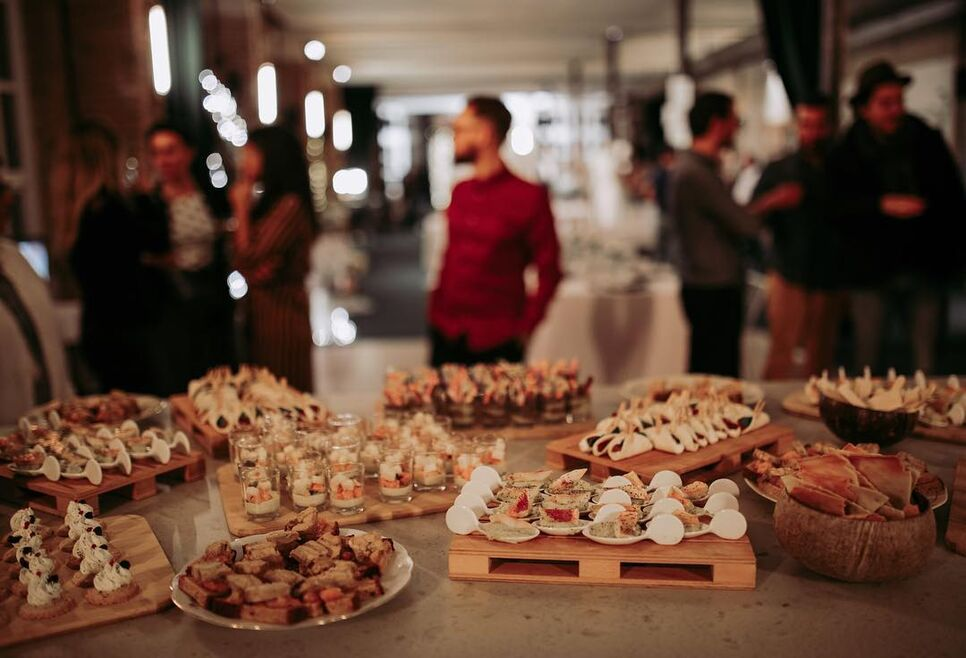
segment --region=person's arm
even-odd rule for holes
[[[260,221],[257,229],[251,226],[247,208],[242,208],[244,214],[237,214],[240,208],[236,208],[236,216],[238,227],[235,233],[235,266],[250,283],[263,283],[273,279],[283,263],[285,255],[295,243],[304,238],[305,234],[303,223],[308,221],[300,200],[294,195],[286,195],[279,200]]]
[[[550,302],[563,275],[560,266],[560,248],[555,229],[554,218],[550,207],[549,194],[543,191],[538,202],[534,219],[530,224],[526,235],[526,239],[531,255],[531,262],[537,267],[539,284],[536,292],[527,299],[524,315],[521,339],[525,342],[543,318]]]
[[[710,170],[680,181],[679,195],[692,195],[700,208],[706,215],[712,217],[730,233],[743,237],[754,237],[762,227],[762,219],[748,208],[742,206],[735,202],[725,185]]]

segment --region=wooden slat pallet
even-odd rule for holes
[[[966,555],[966,458],[960,458],[957,464],[954,479],[952,497],[952,505],[950,511],[948,527],[945,538],[948,545],[956,552],[962,555]]]
[[[222,434],[206,423],[202,422],[195,413],[194,406],[186,394],[173,396],[169,399],[172,421],[192,439],[210,456],[227,456],[227,434]]]
[[[582,537],[556,537],[542,536],[521,544],[510,544],[491,541],[479,535],[453,536],[449,552],[449,577],[454,580],[649,587],[746,590],[754,589],[756,582],[756,557],[747,536],[733,542],[709,535],[687,540],[675,546],[662,546],[646,540],[629,546],[612,546],[599,544]]]
[[[196,415],[192,404],[186,394],[170,397],[171,414],[176,425],[197,442],[211,456],[225,456],[227,452],[227,435],[217,432],[209,425],[201,421]],[[579,432],[588,432],[596,425],[596,421],[583,421],[572,423],[546,424],[535,425],[531,427],[520,427],[512,426],[493,428],[478,426],[466,428],[456,428],[456,432],[469,436],[487,433],[495,433],[507,439],[518,440],[530,439],[551,440]]]
[[[583,435],[575,435],[548,443],[546,449],[546,462],[548,467],[558,470],[569,470],[588,467],[590,478],[601,480],[613,475],[634,471],[647,481],[661,470],[671,470],[680,474],[685,481],[700,480],[709,481],[732,473],[740,469],[744,460],[748,458],[755,449],[771,450],[777,453],[784,452],[794,439],[794,433],[790,428],[780,425],[770,424],[762,428],[735,438],[723,440],[694,452],[687,452],[677,455],[653,450],[625,460],[618,461],[581,452],[578,445]]]
[[[27,477],[16,475],[5,466],[0,468],[0,498],[17,505],[27,503],[36,510],[63,516],[70,501],[84,501],[94,508],[95,514],[99,513],[99,495],[111,492],[123,493],[133,500],[140,500],[157,494],[157,480],[161,476],[179,478],[187,483],[203,478],[205,474],[205,458],[199,451],[192,451],[188,455],[176,450],[167,464],[162,464],[150,459],[132,460],[132,473],[125,476],[122,471],[116,469],[104,470],[101,485],[94,485],[85,479],[61,479],[55,482],[42,477]]]
[[[966,445],[966,428],[960,427],[948,427],[942,428],[925,425],[920,423],[915,428],[913,436],[920,438],[962,445]],[[811,404],[805,396],[803,391],[797,391],[785,397],[782,402],[783,410],[793,415],[809,419],[821,421],[821,415],[817,406]]]
[[[10,620],[0,635],[0,648],[32,640],[48,637],[82,629],[91,628],[141,616],[153,614],[170,606],[170,583],[174,574],[171,566],[153,531],[143,517],[135,515],[121,515],[101,518],[112,547],[119,550],[123,559],[130,561],[133,576],[140,588],[140,593],[130,601],[112,606],[94,606],[85,601],[83,591],[70,582],[75,571],[66,567],[66,555],[56,548],[63,538],[54,536],[47,545],[48,554],[59,563],[58,573],[63,584],[64,594],[75,599],[77,606],[65,615],[44,621],[29,621],[20,617],[16,611],[26,602],[23,597],[12,594],[0,604],[0,609]]]
[[[408,503],[391,504],[380,501],[374,481],[367,481],[365,488],[365,508],[363,512],[350,515],[343,515],[330,511],[323,512],[323,516],[342,525],[358,524],[427,515],[447,511],[459,493],[451,488],[442,492],[414,492],[414,499]],[[227,464],[217,468],[217,478],[221,500],[229,532],[235,537],[243,537],[282,529],[296,514],[288,493],[283,493],[278,517],[269,521],[257,522],[250,521],[244,509],[240,484],[235,478],[233,465]]]

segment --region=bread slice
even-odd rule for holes
[[[281,607],[270,606],[263,604],[247,604],[242,606],[240,615],[242,619],[261,623],[287,625],[296,623],[306,618],[307,612],[304,606],[299,604]]]
[[[292,587],[285,583],[260,583],[260,584],[248,587],[243,590],[246,603],[259,603],[282,597],[288,596]]]
[[[298,533],[294,531],[288,531],[284,530],[268,533],[266,536],[266,540],[274,544],[278,551],[284,556],[299,545],[300,537]]]
[[[285,583],[291,586],[297,585],[304,581],[305,577],[294,571],[283,569],[274,569],[266,572],[261,576],[268,582],[280,582]]]
[[[212,592],[202,587],[201,583],[193,578],[185,574],[179,577],[179,589],[190,597],[201,607],[205,609],[211,609],[212,600],[218,597]]]
[[[231,573],[231,568],[220,562],[196,561],[189,565],[187,571],[189,575],[197,581],[214,580],[224,577]]]
[[[247,559],[236,562],[232,567],[235,573],[249,575],[259,576],[272,566],[268,561],[261,559]]]
[[[233,588],[243,590],[261,585],[262,581],[257,577],[253,575],[243,574],[231,574],[226,577],[227,583]]]
[[[233,587],[229,595],[222,597],[215,597],[211,599],[211,611],[221,616],[232,618],[239,618],[241,615],[241,610],[244,604],[244,596],[242,590]]]

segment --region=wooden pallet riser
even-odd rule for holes
[[[68,504],[72,501],[82,501],[92,506],[96,515],[100,512],[100,496],[108,493],[121,495],[134,500],[141,500],[158,494],[158,480],[192,482],[204,477],[205,471],[205,461],[199,452],[193,452],[187,455],[175,454],[168,464],[136,462],[129,477],[113,471],[105,472],[102,484],[94,486],[85,480],[71,480],[63,479],[53,482],[40,478],[26,478],[14,475],[7,469],[0,469],[0,479],[4,479],[4,486],[0,494],[5,501],[28,505],[39,511],[62,516],[66,513]]]
[[[709,482],[715,479],[729,475],[741,469],[742,464],[750,460],[754,451],[760,449],[779,454],[787,450],[795,436],[789,428],[772,425],[738,438],[726,440],[693,453],[674,455],[657,451],[653,451],[625,460],[618,461],[586,454],[580,451],[577,445],[582,436],[576,435],[547,444],[546,463],[549,468],[566,471],[587,467],[589,478],[601,481],[613,475],[621,475],[632,470],[648,480],[660,470],[672,470],[679,473],[686,483],[697,480]]]
[[[646,542],[628,547],[604,547],[580,538],[549,539],[544,538],[517,545],[500,545],[477,537],[454,537],[449,554],[449,577],[455,580],[650,587],[754,590],[756,579],[756,561],[749,541],[745,537],[735,542],[688,540],[675,547],[657,547]]]

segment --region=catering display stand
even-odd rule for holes
[[[59,564],[58,573],[64,594],[73,598],[77,604],[73,610],[55,618],[38,621],[25,620],[17,614],[17,609],[26,602],[22,596],[8,596],[0,605],[0,609],[10,620],[0,634],[0,648],[31,640],[104,625],[136,617],[153,614],[171,605],[169,585],[174,573],[166,556],[151,528],[143,517],[135,515],[117,515],[100,519],[112,548],[120,552],[121,558],[130,562],[133,578],[140,588],[139,594],[127,602],[108,606],[94,606],[84,599],[84,590],[70,583],[75,571],[66,567],[66,556],[52,545],[63,541],[62,537],[51,538],[48,552]]]
[[[134,500],[141,500],[155,495],[158,491],[158,478],[168,477],[188,482],[199,480],[205,476],[205,457],[198,451],[192,451],[187,454],[175,450],[166,465],[151,459],[132,460],[132,470],[130,476],[117,469],[104,470],[102,482],[96,486],[86,479],[67,479],[63,477],[57,481],[51,481],[42,476],[30,477],[14,474],[7,466],[0,467],[0,500],[16,505],[28,504],[36,510],[62,516],[66,511],[68,503],[72,501],[84,501],[94,509],[95,514],[99,513],[99,495],[117,492]]]
[[[624,546],[603,545],[582,537],[556,537],[544,536],[519,544],[511,544],[492,541],[481,535],[454,535],[451,541],[448,560],[449,578],[456,580],[673,588],[747,590],[755,589],[756,580],[756,558],[749,539],[745,536],[737,540],[725,540],[711,534],[686,540],[677,545],[665,546],[647,540]]]
[[[695,452],[687,452],[677,455],[656,450],[652,450],[627,459],[618,461],[582,452],[578,445],[584,434],[577,434],[548,443],[546,449],[546,463],[549,468],[567,471],[578,468],[587,468],[589,477],[598,480],[632,471],[648,481],[659,471],[670,470],[679,473],[685,481],[701,480],[708,481],[737,472],[756,449],[768,450],[777,454],[784,452],[795,438],[792,429],[781,425],[769,424],[762,428],[700,449]]]
[[[412,502],[393,504],[380,501],[375,481],[366,480],[364,512],[344,516],[331,511],[322,512],[324,517],[345,526],[365,523],[420,516],[445,512],[452,504],[459,492],[451,489],[445,491],[415,492]],[[233,536],[242,537],[283,529],[296,515],[291,499],[287,493],[283,493],[278,516],[268,521],[254,522],[249,519],[244,507],[240,483],[235,479],[235,469],[231,463],[217,468],[217,479],[222,505],[229,531]]]
[[[962,445],[966,445],[966,427],[936,427],[918,423],[913,431],[913,435],[920,438]],[[782,409],[787,413],[804,418],[821,421],[821,414],[818,407],[810,402],[803,391],[799,390],[784,397],[782,401]]]

